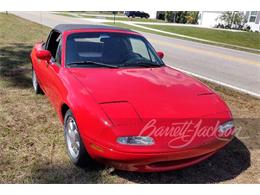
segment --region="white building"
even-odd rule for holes
[[[222,22],[218,19],[222,14],[224,12],[218,11],[201,11],[199,14],[198,24],[204,27],[214,27],[218,24]]]
[[[247,20],[246,26],[247,25],[251,27],[249,28],[253,31],[257,31],[260,32],[260,11],[246,11],[245,13]]]
[[[218,11],[201,11],[199,14],[198,24],[205,27],[214,27],[218,24],[222,24],[223,22],[218,19],[222,14],[224,12]],[[260,31],[260,11],[245,11],[244,13],[246,17],[246,21],[247,21],[245,25],[251,27],[249,28],[253,31]]]
[[[157,11],[144,11],[149,14],[151,19],[156,19],[157,15]]]

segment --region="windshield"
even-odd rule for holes
[[[163,61],[158,57],[155,51],[146,39],[141,36],[129,34],[122,33],[100,32],[88,32],[84,33],[76,33],[68,36],[66,46],[66,64],[68,67],[73,65],[73,67],[77,66],[88,67],[121,67],[142,66],[146,67],[155,66],[160,66],[164,65]]]

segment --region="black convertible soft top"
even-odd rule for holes
[[[131,30],[123,28],[116,27],[103,25],[97,25],[81,24],[60,24],[56,26],[55,25],[54,30],[58,31],[62,33],[62,32],[70,30],[87,29],[101,29],[114,30],[131,31]]]

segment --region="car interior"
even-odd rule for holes
[[[67,64],[69,62],[75,61],[72,59],[77,59],[77,61],[95,61],[104,63],[109,64],[120,64],[127,60],[127,57],[131,57],[133,52],[133,50],[130,43],[129,42],[126,38],[110,37],[108,38],[101,38],[98,40],[92,40],[81,38],[83,39],[70,39],[67,45],[67,51],[68,51],[66,55],[67,60]]]

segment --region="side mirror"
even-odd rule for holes
[[[42,60],[46,60],[48,63],[51,59],[51,55],[50,51],[46,50],[40,50],[36,52],[36,57]]]
[[[158,51],[157,54],[162,60],[164,56],[164,53],[160,51]]]

